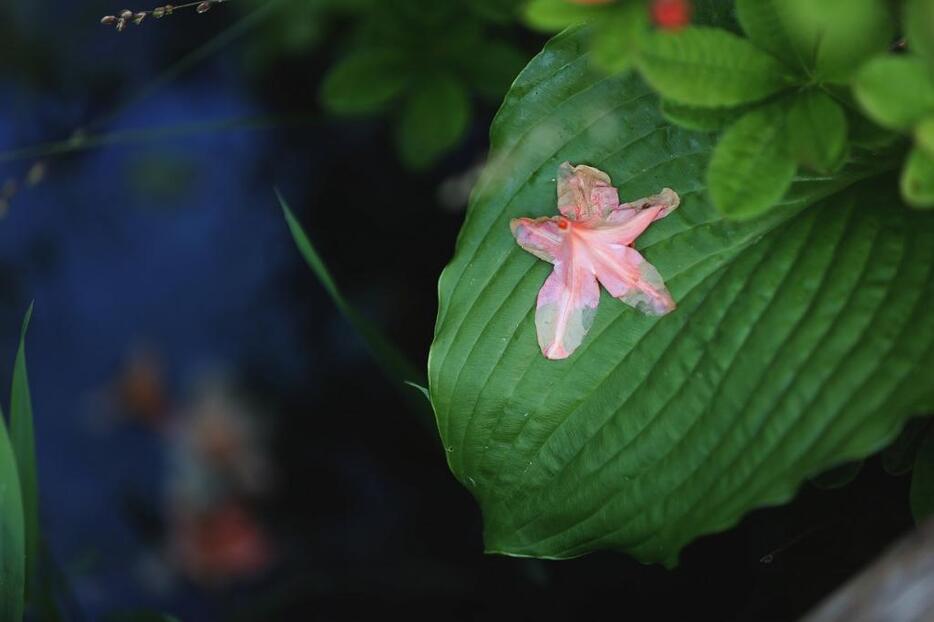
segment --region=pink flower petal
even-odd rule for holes
[[[536,325],[539,345],[545,357],[551,359],[563,359],[570,355],[580,344],[592,325],[600,297],[597,281],[589,265],[576,263],[572,254],[567,261],[558,261],[552,273],[546,280],[538,295],[536,314]]]
[[[601,217],[619,207],[618,192],[611,184],[609,176],[597,169],[585,165],[573,166],[566,161],[559,166],[557,178],[558,211],[570,220],[581,221],[596,217]]]

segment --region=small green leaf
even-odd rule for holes
[[[902,195],[908,204],[917,208],[927,209],[934,208],[934,158],[922,149],[915,147],[910,152],[903,169],[900,184]]]
[[[842,165],[846,150],[847,128],[846,116],[843,108],[826,93],[816,89],[810,89],[797,94],[791,101],[787,116],[787,132],[788,148],[791,155],[797,162],[819,172],[829,173],[837,169]]]
[[[3,416],[0,410],[0,622],[21,622],[24,608],[26,575],[25,558],[26,547],[23,508],[19,477],[16,464],[16,458]]]
[[[803,69],[807,66],[795,46],[788,25],[787,4],[781,0],[736,0],[736,14],[742,28],[753,44],[768,52],[791,67]]]
[[[908,49],[912,52],[925,57],[929,63],[934,63],[934,3],[929,0],[906,0],[904,18]]]
[[[845,463],[832,468],[822,473],[811,479],[811,484],[820,489],[825,490],[832,490],[844,487],[856,479],[864,464],[864,460],[858,460]]]
[[[630,69],[644,39],[648,33],[649,22],[646,7],[640,2],[629,2],[610,13],[601,21],[591,41],[591,49],[594,65],[603,71],[610,73],[622,72]]]
[[[405,57],[399,51],[382,49],[364,49],[351,54],[334,65],[324,79],[321,94],[323,104],[334,113],[348,115],[370,113],[378,110],[401,93],[409,81],[412,71]]]
[[[546,32],[556,32],[569,26],[582,23],[605,11],[606,7],[577,4],[563,0],[531,0],[523,11],[524,22],[531,28]]]
[[[760,100],[787,87],[791,80],[788,69],[772,57],[741,37],[720,29],[694,26],[675,32],[657,32],[648,37],[638,60],[638,66],[644,77],[664,98],[688,105],[707,107],[733,106]]]
[[[499,41],[489,41],[475,47],[468,48],[466,57],[461,64],[461,71],[468,81],[471,87],[477,90],[480,95],[494,102],[499,103],[512,82],[521,70],[528,59],[527,55],[518,48],[508,43]]]
[[[911,510],[916,522],[920,523],[926,518],[934,514],[934,428],[930,428],[919,447],[915,459],[909,496]]]
[[[407,99],[397,130],[397,142],[403,162],[415,169],[425,168],[458,143],[467,127],[470,114],[470,103],[464,86],[452,76],[442,75],[419,83]]]
[[[916,145],[925,151],[929,156],[934,157],[934,114],[930,114],[919,122],[914,131],[914,136]]]
[[[934,112],[934,83],[929,70],[922,59],[908,55],[887,55],[872,60],[863,67],[855,78],[854,90],[857,100],[868,116],[885,127],[901,131],[908,131],[928,113]]]
[[[847,82],[860,65],[871,57],[886,50],[893,38],[894,26],[891,14],[884,0],[784,0],[784,9],[787,20],[787,30],[798,53],[819,80],[838,83]]]
[[[926,434],[931,422],[930,418],[915,418],[908,421],[898,437],[887,447],[881,453],[882,466],[887,473],[894,476],[904,475],[912,470],[918,449]]]
[[[33,416],[25,353],[25,340],[34,305],[30,304],[23,321],[13,374],[11,394],[10,437],[17,460],[17,469],[19,476],[24,515],[26,574],[26,588],[27,600],[31,600],[35,590],[39,552],[38,483],[36,461]]]
[[[707,172],[707,185],[714,204],[721,213],[730,218],[743,219],[756,216],[766,211],[780,200],[792,181],[796,168],[794,160],[788,153],[783,140],[784,112],[778,104],[752,109],[725,131],[714,150]]]
[[[746,111],[742,108],[708,108],[684,105],[668,100],[661,100],[661,111],[663,116],[676,125],[695,131],[710,132],[721,131],[727,127]]]

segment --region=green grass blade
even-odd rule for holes
[[[15,454],[20,483],[24,518],[26,571],[26,590],[27,600],[33,595],[38,559],[38,490],[33,419],[25,353],[25,339],[34,306],[30,304],[23,321],[19,345],[14,367],[11,394],[10,437]]]
[[[22,500],[15,456],[1,411],[0,414],[0,622],[20,622],[23,614],[25,589],[25,537]]]
[[[424,372],[417,369],[377,327],[358,312],[344,297],[320,256],[296,219],[281,194],[277,190],[276,194],[293,238],[304,259],[337,307],[362,338],[371,354],[384,373],[403,391],[404,398],[411,403],[415,410],[425,415],[422,419],[423,423],[433,428],[434,424],[424,400],[414,399],[414,394],[403,387],[407,383],[423,386],[427,384]]]

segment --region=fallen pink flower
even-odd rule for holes
[[[663,218],[679,206],[680,198],[674,191],[665,187],[659,194],[620,204],[617,190],[606,173],[586,165],[574,166],[565,161],[559,168],[557,181],[558,209],[561,215],[550,217],[512,219],[510,227],[520,246],[536,256],[553,264],[555,268],[540,290],[537,301],[536,324],[539,343],[545,358],[563,360],[575,351],[592,325],[600,297],[598,282],[615,298],[648,314],[661,316],[675,309],[675,304],[659,273],[632,245],[653,221]]]

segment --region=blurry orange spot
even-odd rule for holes
[[[563,218],[559,218],[558,222],[557,223],[558,227],[563,230],[568,228],[569,224],[567,220]]]

